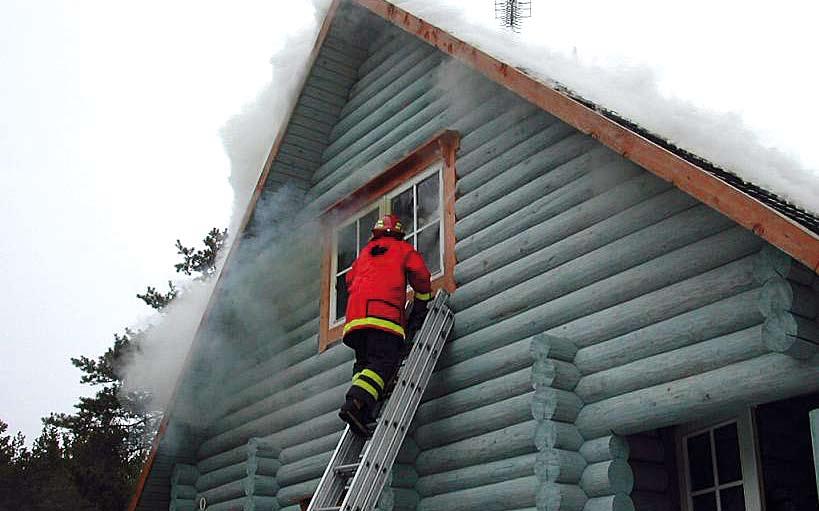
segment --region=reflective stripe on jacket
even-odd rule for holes
[[[382,236],[372,240],[364,246],[346,276],[348,295],[344,333],[363,328],[374,328],[397,334],[404,338],[406,290],[408,282],[415,292],[415,300],[429,300],[431,296],[430,273],[420,254],[408,242],[387,236]]]

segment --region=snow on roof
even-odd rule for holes
[[[532,18],[524,20],[524,29],[519,35],[500,27],[493,17],[489,1],[486,6],[453,0],[398,0],[394,4],[543,82],[593,103],[665,141],[774,194],[815,215],[819,213],[819,145],[804,135],[805,117],[811,118],[809,109],[818,107],[786,95],[782,91],[819,84],[819,75],[808,65],[800,76],[789,74],[775,87],[765,82],[766,95],[743,94],[750,86],[747,69],[731,68],[730,63],[749,59],[748,51],[759,59],[753,85],[759,85],[759,74],[771,60],[780,56],[776,51],[762,55],[749,42],[750,30],[731,23],[743,15],[739,12],[715,13],[725,17],[724,31],[718,35],[728,40],[728,49],[716,45],[714,38],[705,38],[716,46],[695,50],[693,42],[705,36],[692,25],[683,26],[690,39],[683,43],[664,36],[663,31],[674,31],[667,16],[678,16],[679,12],[658,12],[647,4],[616,7],[623,16],[612,20],[614,14],[590,3],[534,4]],[[688,49],[705,61],[710,52],[722,59],[728,72],[719,72],[720,68],[704,63],[698,76],[669,78],[673,64],[668,61],[685,54]],[[776,107],[795,106],[801,107],[798,111],[778,112]],[[619,44],[618,32],[631,39],[631,45]],[[583,48],[591,57],[580,58],[576,48]],[[736,95],[745,102],[732,100],[732,85]],[[762,102],[762,108],[754,109],[755,101]],[[656,47],[669,53],[665,59]],[[628,49],[634,55],[617,54]],[[762,116],[762,111],[779,115]],[[633,21],[642,15],[641,24]],[[726,110],[726,103],[735,110]],[[770,5],[764,13],[770,15]]]

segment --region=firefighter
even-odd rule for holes
[[[377,403],[382,399],[387,385],[396,373],[403,356],[406,334],[417,331],[424,320],[431,295],[430,273],[422,257],[411,244],[405,241],[403,228],[397,216],[387,215],[377,221],[372,230],[372,237],[362,249],[346,276],[348,299],[343,337],[343,343],[355,350],[356,360],[353,369],[353,381],[338,415],[359,435],[366,436],[370,433],[368,425],[373,420],[372,413]],[[414,289],[414,302],[409,318],[404,318],[407,283]]]

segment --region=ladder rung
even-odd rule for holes
[[[353,474],[358,468],[360,464],[358,463],[348,464],[340,465],[334,468],[335,474]]]
[[[325,507],[317,508],[316,511],[338,511],[342,508],[339,506],[335,506],[337,507]]]

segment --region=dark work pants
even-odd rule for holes
[[[356,398],[363,402],[368,410],[372,410],[376,402],[383,399],[385,388],[398,370],[403,354],[404,339],[400,336],[376,329],[361,329],[352,331],[344,337],[343,343],[355,350],[356,358],[353,368],[353,383],[346,395],[347,399]]]

